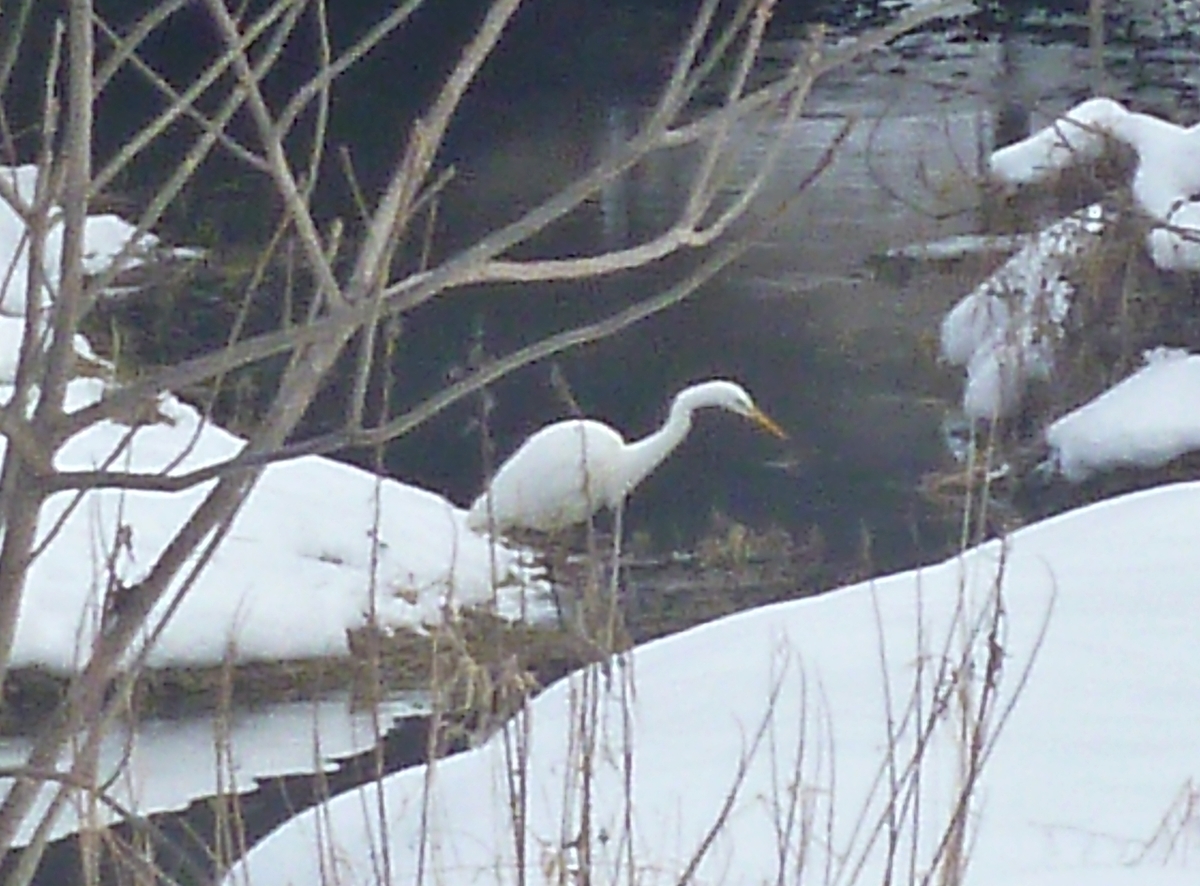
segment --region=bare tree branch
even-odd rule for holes
[[[551,264],[541,273],[501,262],[491,268],[496,276],[480,278],[480,266],[522,243],[584,203],[608,181],[632,168],[643,156],[654,150],[679,147],[701,140],[731,116],[759,113],[825,72],[879,48],[899,34],[958,8],[962,4],[948,3],[923,8],[920,15],[904,17],[905,25],[893,23],[861,37],[848,46],[814,52],[812,69],[798,65],[785,76],[750,93],[733,107],[719,108],[692,122],[672,129],[660,124],[657,131],[651,129],[657,114],[618,152],[535,209],[493,232],[429,272],[413,274],[385,289],[389,312],[404,312],[420,305],[452,286],[485,280],[571,279],[572,266]],[[221,372],[246,366],[320,339],[338,324],[365,324],[375,312],[371,304],[349,307],[337,316],[319,318],[307,327],[266,333],[246,340],[220,353],[197,358],[154,372],[144,379],[108,393],[100,403],[74,413],[55,429],[61,440],[104,418],[110,408],[125,408],[170,389],[193,386]],[[612,270],[628,267],[618,256]],[[714,0],[709,0],[701,12],[710,11]]]
[[[103,34],[119,50],[112,55],[121,58],[128,57],[128,63],[142,74],[171,104],[173,108],[179,108],[187,117],[214,136],[220,144],[250,167],[262,171],[268,169],[265,159],[240,143],[215,121],[208,118],[195,107],[194,99],[204,91],[191,88],[194,95],[192,100],[181,94],[148,65],[133,48],[136,44],[134,37],[123,38],[112,29],[104,19],[98,16],[96,24]],[[96,190],[101,190],[119,175],[121,169],[131,161],[135,153],[131,148],[134,142],[128,142],[118,157],[113,158],[105,173],[98,176],[95,184]],[[139,137],[147,146],[176,119],[172,117],[156,127],[145,127]],[[103,77],[97,76],[99,90]],[[182,5],[189,0],[175,0]]]
[[[294,175],[279,133],[275,127],[266,100],[259,87],[260,77],[256,76],[239,33],[237,25],[226,6],[226,0],[205,0],[205,4],[210,11],[234,59],[233,66],[239,81],[248,98],[248,103],[265,151],[270,175],[286,205],[308,259],[309,266],[318,279],[323,296],[337,303],[343,302],[342,288],[332,267],[325,261],[324,250],[316,224],[308,208],[308,201]],[[297,3],[293,8],[301,9]]]
[[[399,230],[405,224],[428,176],[449,124],[464,94],[480,68],[495,47],[509,20],[522,0],[496,0],[489,9],[481,26],[466,47],[428,113],[414,122],[407,147],[397,164],[384,195],[373,217],[350,280],[351,300],[360,300],[368,294],[382,291],[383,276],[387,270],[387,261]]]
[[[244,453],[228,460],[175,476],[109,471],[58,472],[46,480],[52,490],[103,488],[121,488],[173,493],[212,481],[230,471],[256,467],[303,456],[327,454],[347,449],[380,445],[408,433],[451,406],[512,372],[576,347],[609,338],[654,315],[675,306],[696,293],[699,288],[743,255],[812,185],[829,166],[852,129],[850,122],[839,130],[812,169],[789,199],[764,212],[742,235],[728,243],[672,287],[608,317],[564,331],[485,364],[397,418],[373,428],[345,430],[282,446],[272,452]]]
[[[275,124],[281,138],[286,138],[295,122],[312,100],[322,93],[327,91],[337,77],[360,61],[388,36],[403,26],[410,16],[424,4],[425,0],[409,0],[391,12],[369,29],[365,35],[298,89],[280,114]]]
[[[59,121],[58,77],[61,63],[62,27],[56,27],[46,74],[42,118],[42,142],[32,204],[16,199],[27,211],[22,213],[28,234],[25,305],[25,321],[13,393],[6,410],[9,419],[28,423],[33,443],[40,442],[44,423],[37,420],[46,391],[41,391],[37,404],[32,404],[32,391],[42,386],[46,353],[42,333],[42,296],[47,293],[45,243],[54,196],[58,194],[67,171],[67,163],[55,168],[52,159]],[[30,558],[45,493],[37,487],[35,468],[52,459],[52,448],[31,464],[24,460],[25,443],[5,448],[0,486],[0,512],[3,516],[4,533],[0,546],[0,685],[7,674]],[[79,90],[82,78],[74,76],[74,69],[80,62],[75,48],[87,49],[87,40],[72,33],[68,77],[68,101],[72,100]],[[90,140],[85,143],[76,129],[83,123],[90,129],[90,115],[73,115],[69,111],[67,143],[90,151]],[[83,220],[76,214],[73,220],[78,238]],[[75,170],[75,196],[79,196],[80,171]],[[79,241],[74,244],[76,257],[81,254]],[[27,420],[33,405],[34,421]],[[81,164],[86,174],[86,157]],[[64,245],[64,256],[71,251]]]
[[[94,55],[93,33],[91,25],[91,0],[73,0],[73,11],[87,9],[88,17],[81,19],[73,14],[68,21],[69,64],[64,166],[63,210],[64,228],[59,291],[51,315],[53,334],[47,352],[47,360],[34,422],[41,424],[47,415],[56,415],[61,409],[67,382],[74,368],[75,354],[74,338],[82,318],[85,283],[84,258],[84,239],[89,204],[93,123],[92,62]]]
[[[12,7],[8,11],[11,21],[8,41],[0,54],[0,94],[6,90],[10,82],[12,74],[17,64],[24,39],[30,12],[32,8],[33,0],[20,0],[13,13]]]
[[[393,268],[397,248],[448,177],[437,165],[443,142],[466,94],[520,5],[520,0],[493,0],[427,110],[414,121],[376,204],[365,209],[361,239],[343,244],[340,224],[319,225],[309,204],[324,158],[331,89],[341,74],[409,19],[422,0],[403,1],[335,59],[327,28],[325,0],[275,0],[255,19],[228,0],[202,0],[224,44],[192,82],[176,90],[138,55],[145,41],[183,6],[183,0],[158,0],[123,38],[96,17],[91,0],[66,0],[65,138],[59,139],[58,43],[48,71],[37,184],[31,201],[0,175],[0,194],[27,224],[28,298],[16,396],[0,413],[0,430],[9,440],[0,481],[0,678],[9,660],[17,615],[43,504],[55,492],[116,487],[169,493],[201,484],[212,484],[141,578],[122,592],[119,606],[109,613],[54,719],[39,737],[0,807],[0,849],[7,849],[30,812],[42,782],[30,775],[56,766],[69,742],[84,734],[93,746],[107,723],[106,691],[160,604],[171,614],[201,573],[268,463],[351,446],[383,444],[509,372],[579,344],[603,338],[681,302],[742,255],[826,168],[849,131],[848,122],[805,180],[794,184],[773,205],[760,207],[762,193],[815,77],[944,12],[951,4],[930,5],[835,50],[818,46],[764,85],[750,88],[774,0],[735,0],[720,29],[713,29],[721,0],[703,0],[656,101],[635,133],[610,156],[544,201],[431,268],[405,274]],[[219,145],[265,176],[284,209],[271,244],[292,233],[310,277],[308,321],[238,341],[254,279],[223,351],[150,372],[73,414],[63,414],[64,397],[76,360],[74,341],[82,319],[132,256],[136,241],[158,222],[211,151]],[[377,325],[470,284],[495,281],[573,279],[611,274],[704,247],[691,272],[652,297],[493,360],[404,413],[362,428]],[[171,389],[225,378],[229,373],[279,354],[288,360],[270,402],[237,457],[178,475],[179,459],[158,474],[111,470],[119,449],[95,471],[59,471],[55,459],[68,439],[98,422],[110,420]],[[512,252],[575,211],[603,188],[656,153],[686,146],[697,149],[686,196],[666,230],[628,248],[575,258],[550,255],[516,261]],[[107,271],[90,278],[84,272],[83,238],[91,199],[181,119],[190,121],[191,143],[141,213],[135,234]],[[96,95],[125,67],[141,72],[167,103],[98,173],[91,166],[92,132]],[[355,397],[342,430],[297,443],[288,442],[353,337],[364,331]],[[271,108],[262,86],[304,13],[314,15],[317,38],[310,75],[279,110]],[[767,126],[771,141],[746,172],[732,165],[734,133],[748,125]],[[229,125],[240,111],[248,111],[262,153],[234,140]],[[47,276],[47,240],[56,224],[62,224],[63,243],[58,273]],[[296,121],[313,112],[311,144],[289,150]],[[105,63],[97,69],[93,40],[98,31],[113,44]],[[44,843],[35,841],[20,870],[33,871]],[[217,110],[202,114],[196,103],[220,89]],[[702,100],[713,94],[722,105],[709,111]],[[73,774],[86,769],[86,754],[71,765]],[[0,55],[0,91],[8,72]],[[52,814],[37,829],[48,834]],[[258,265],[266,269],[274,244]]]

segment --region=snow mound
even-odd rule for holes
[[[1025,185],[1045,180],[1066,167],[1098,157],[1109,138],[1133,148],[1138,160],[1131,184],[1134,198],[1145,213],[1163,226],[1154,228],[1147,237],[1147,250],[1158,267],[1170,270],[1200,270],[1200,205],[1195,198],[1200,191],[1200,125],[1185,128],[1149,114],[1130,112],[1116,100],[1099,97],[1082,102],[1047,127],[1021,141],[995,151],[988,160],[991,176],[1010,185]]]
[[[1044,181],[1055,173],[1078,163],[1097,159],[1103,152],[1109,138],[1116,138],[1118,129],[1130,114],[1120,102],[1104,97],[1096,97],[1078,104],[1048,126],[1022,140],[994,151],[989,158],[989,170],[995,178],[1012,185],[1024,185]]]
[[[220,663],[230,653],[241,661],[348,655],[347,632],[376,620],[384,629],[438,621],[444,608],[493,602],[492,555],[500,578],[510,581],[496,602],[514,612],[516,595],[540,587],[517,553],[497,546],[467,530],[464,512],[435,494],[315,455],[269,465],[224,540],[149,654],[150,666]],[[43,551],[31,567],[13,652],[13,666],[37,665],[68,672],[78,665],[98,628],[106,595],[140,580],[212,486],[208,482],[183,492],[92,490],[80,496],[65,491],[50,498],[41,516],[38,545]],[[136,429],[103,421],[68,441],[55,465],[62,470],[89,471],[104,465],[145,475],[177,475],[235,457],[245,441],[205,421],[196,410],[168,395],[157,404],[162,421]],[[80,378],[70,384],[70,407],[78,409],[103,395],[104,381]],[[152,625],[167,612],[165,600],[151,618]]]
[[[93,276],[108,270],[128,246],[121,265],[123,269],[133,268],[145,262],[151,255],[165,252],[179,258],[194,258],[200,255],[195,249],[163,250],[159,238],[151,233],[138,234],[135,226],[113,214],[102,214],[87,218],[84,233],[84,271]],[[25,223],[19,212],[5,200],[0,199],[0,314],[15,317],[25,317],[29,268],[28,238],[25,233]],[[53,225],[47,233],[43,265],[47,283],[53,292],[59,284],[64,231],[60,215],[55,215]],[[0,167],[0,175],[14,190],[22,202],[31,203],[34,199],[38,173],[36,166],[26,165],[17,167]],[[42,290],[43,303],[48,299],[47,293]]]
[[[1159,348],[1146,354],[1145,366],[1093,400],[1055,421],[1045,432],[1056,466],[1068,480],[1079,481],[1094,473],[1122,466],[1141,467],[1158,467],[1187,452],[1200,449],[1200,387],[1200,357],[1177,349]]]

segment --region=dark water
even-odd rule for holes
[[[692,545],[719,513],[758,528],[779,525],[799,535],[816,526],[837,558],[851,561],[869,536],[875,569],[897,569],[940,555],[955,537],[951,523],[916,491],[921,476],[946,464],[939,427],[958,397],[958,380],[934,366],[929,343],[944,310],[979,281],[986,268],[967,266],[950,275],[927,273],[902,281],[874,278],[869,261],[885,248],[981,228],[971,181],[997,138],[1003,110],[1023,109],[1016,122],[1027,127],[1089,93],[1097,83],[1082,17],[998,37],[974,21],[914,38],[895,55],[874,58],[817,86],[806,119],[789,134],[777,178],[782,188],[804,176],[843,119],[863,119],[837,162],[764,241],[689,302],[612,339],[518,372],[492,389],[491,442],[501,458],[537,427],[569,413],[551,382],[552,367],[561,370],[582,410],[635,437],[655,428],[675,390],[705,377],[726,376],[742,381],[794,437],[787,447],[762,438],[726,415],[705,416],[680,450],[636,492],[629,514],[630,527],[648,533],[658,547]],[[563,185],[631,133],[685,20],[658,6],[649,18],[621,11],[587,20],[587,52],[571,40],[570,19],[560,19],[545,52],[503,52],[446,147],[457,174],[440,208],[434,249],[446,254]],[[684,261],[586,284],[506,286],[455,294],[408,316],[395,365],[397,405],[414,403],[460,369],[474,343],[499,354],[662,289],[677,278]],[[574,255],[629,245],[662,229],[682,198],[690,159],[685,152],[654,160],[609,188],[598,202],[537,241],[534,255]],[[391,474],[468,503],[480,487],[484,471],[476,403],[459,405],[389,448],[385,462]],[[1104,86],[1141,106],[1156,103],[1173,117],[1195,102],[1193,78],[1179,78],[1179,62],[1115,21]],[[348,134],[367,133],[388,99],[359,94],[360,114],[346,119]],[[794,19],[775,34],[780,49],[803,32]],[[873,11],[862,4],[842,21],[869,21]]]
[[[896,211],[858,168],[869,147],[864,129],[849,153],[771,237],[688,302],[616,338],[520,371],[493,387],[490,438],[497,459],[513,451],[527,434],[569,412],[549,380],[557,368],[582,409],[633,437],[654,430],[674,393],[694,381],[724,376],[741,381],[794,438],[782,447],[726,415],[705,415],[685,445],[636,492],[627,524],[658,548],[691,547],[719,515],[758,528],[780,526],[800,536],[818,528],[836,558],[857,562],[864,537],[872,538],[872,566],[890,570],[938,555],[949,535],[914,489],[920,476],[938,463],[940,406],[928,399],[936,377],[915,347],[944,301],[920,294],[922,318],[896,333],[887,290],[872,283],[864,265],[872,251],[922,231],[933,236],[942,227]],[[443,256],[550,195],[629,136],[654,95],[689,19],[692,4],[533,4],[519,11],[510,33],[467,97],[438,162],[456,172],[439,204],[432,251]],[[480,288],[454,294],[406,315],[393,366],[392,408],[416,404],[460,372],[475,346],[499,355],[553,332],[599,317],[672,284],[690,264],[686,258],[608,279],[581,283]],[[348,147],[363,191],[373,193],[384,180],[411,119],[432,92],[478,12],[478,3],[430,4],[404,32],[341,82],[331,109],[331,145]],[[651,160],[607,189],[600,200],[540,237],[526,254],[576,255],[629,245],[662,229],[682,199],[691,157],[680,151]],[[383,465],[391,475],[468,503],[481,488],[485,467],[477,401],[454,407],[387,449]],[[208,164],[167,228],[177,239],[245,250],[267,236],[262,184],[219,157]],[[798,128],[781,165],[781,188],[805,175],[842,118],[904,99],[882,71],[881,86],[843,102],[834,87],[824,94],[821,118]],[[183,11],[149,48],[150,61],[182,83],[217,44],[198,7]],[[106,94],[98,155],[112,151],[153,103],[148,89],[133,76],[116,81]],[[783,4],[771,36],[783,56],[812,16],[860,25],[881,14],[879,4]],[[222,312],[182,304],[163,318],[167,344],[224,340]],[[316,195],[319,215],[354,219],[353,202],[331,148],[325,183]],[[301,28],[285,53],[280,79],[267,82],[267,93],[282,94],[312,46],[312,30]],[[365,27],[368,4],[330,4],[331,31],[342,45]],[[334,425],[345,401],[345,379],[322,400],[308,430]],[[118,183],[134,205],[156,175],[150,155],[141,170]],[[907,134],[913,114],[939,117],[939,102],[925,97],[926,105],[903,110],[900,126]],[[912,165],[882,148],[881,161],[890,175],[903,180]],[[107,8],[117,20],[134,10],[114,0]],[[343,456],[370,466],[375,454],[351,452]],[[253,144],[249,125],[241,120],[235,131]],[[173,157],[169,139],[157,162]]]

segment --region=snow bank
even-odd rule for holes
[[[926,668],[919,719],[937,708],[932,672],[946,664],[943,649],[955,650],[953,616],[960,599],[970,608],[988,596],[1002,568],[1005,614],[998,640],[1004,649],[997,712],[1012,700],[1023,668],[1033,659],[1032,674],[982,775],[971,817],[970,886],[1117,884],[1180,886],[1197,883],[1194,805],[1200,765],[1200,644],[1195,643],[1200,606],[1194,578],[1200,571],[1200,484],[1185,484],[1127,496],[1031,526],[1011,536],[1005,554],[996,542],[953,561],[807,599],[745,612],[640,648],[634,653],[636,688],[631,723],[633,803],[623,803],[625,732],[614,694],[604,696],[589,835],[604,878],[624,881],[624,815],[632,815],[633,882],[676,882],[715,822],[745,759],[745,779],[726,821],[689,881],[733,885],[773,882],[885,883],[888,723],[902,724],[917,667]],[[372,863],[387,839],[393,882],[415,882],[421,857],[430,883],[516,883],[504,740],[499,736],[471,752],[441,762],[433,779],[418,768],[385,779],[386,837],[379,834],[375,787],[353,791],[289,822],[259,845],[229,876],[229,884],[374,884]],[[563,811],[564,784],[579,773],[567,730],[578,694],[577,677],[552,686],[532,704],[526,854],[535,876],[573,862],[579,810]],[[933,730],[918,800],[923,821],[946,820],[958,771],[952,722]],[[781,857],[778,842],[791,791],[802,803],[789,850]],[[922,830],[914,862],[923,873],[938,833]],[[801,827],[812,826],[803,878],[797,871]],[[422,856],[422,820],[426,815],[432,835]],[[778,687],[774,719],[766,720],[772,687]],[[755,734],[769,724],[754,755]]]
[[[1068,480],[1079,481],[1094,473],[1121,466],[1158,467],[1187,452],[1200,449],[1200,357],[1180,350],[1161,348],[1147,353],[1144,367],[1095,399],[1055,421],[1045,432],[1056,466]]]
[[[1075,106],[1051,125],[1021,141],[993,152],[988,163],[992,176],[1008,184],[1023,185],[1045,180],[1060,170],[1078,162],[1096,158],[1103,150],[1107,139],[1112,138],[1132,148],[1139,158],[1131,184],[1134,199],[1151,218],[1169,227],[1155,227],[1147,237],[1147,248],[1154,262],[1163,269],[1200,270],[1200,204],[1195,198],[1200,191],[1200,125],[1185,128],[1151,115],[1131,112],[1118,102],[1107,98],[1093,98]]]
[[[151,666],[219,663],[231,649],[241,659],[279,659],[348,654],[346,631],[366,624],[373,607],[383,627],[414,626],[439,619],[442,607],[485,603],[492,600],[490,543],[466,529],[464,512],[437,495],[324,458],[304,457],[268,466],[223,543],[150,654]],[[207,484],[179,493],[91,490],[78,501],[65,491],[51,498],[41,517],[39,543],[51,539],[31,568],[13,653],[13,666],[42,665],[63,671],[74,668],[93,637],[107,585],[109,563],[122,585],[140,580],[211,486]],[[111,462],[112,468],[178,474],[231,458],[242,449],[245,441],[203,420],[195,409],[167,396],[158,405],[166,421],[137,429],[110,422],[102,422],[67,442],[56,465],[63,470],[89,470]],[[500,603],[510,606],[531,578],[511,550],[496,549],[498,575],[518,583],[504,591]],[[94,378],[71,382],[71,406],[77,408],[100,397],[105,383]]]

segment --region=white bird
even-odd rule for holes
[[[658,431],[628,444],[619,433],[604,423],[588,419],[559,421],[536,432],[500,467],[487,489],[474,501],[467,518],[468,527],[477,532],[519,529],[550,532],[583,522],[605,506],[619,513],[626,496],[683,441],[690,430],[694,411],[706,407],[718,407],[746,417],[776,437],[786,438],[786,433],[755,405],[749,394],[738,384],[720,379],[691,386],[674,397],[667,420]]]

